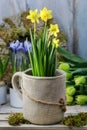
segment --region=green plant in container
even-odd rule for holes
[[[51,12],[53,11],[49,11],[47,12],[46,8],[43,8],[45,9],[41,11],[40,14],[39,14],[37,10],[33,11],[30,11],[30,15],[26,17],[28,18],[26,19],[30,19],[33,24],[34,22],[34,33],[32,33],[31,29],[30,32],[32,47],[32,52],[29,52],[30,61],[32,69],[32,72],[33,76],[55,76],[56,72],[57,64],[57,49],[59,46],[59,39],[57,39],[57,36],[59,32],[59,28],[57,24],[50,24],[50,28],[48,28],[47,23],[48,20],[52,18]],[[37,41],[37,30],[36,23],[39,23],[39,20],[40,16],[41,18],[44,22],[44,29],[42,33],[41,33],[39,38],[38,39]],[[45,18],[44,13],[48,13],[48,16],[46,16]]]
[[[14,74],[12,80],[13,87],[15,88],[19,95],[20,96],[22,96],[18,88],[19,86],[16,82],[18,77],[21,77],[23,81],[22,84],[23,96],[24,100],[23,101],[24,103],[23,108],[23,112],[24,118],[35,124],[53,124],[59,122],[63,117],[66,110],[65,97],[65,76],[66,78],[64,71],[60,70],[57,70],[57,50],[59,46],[59,40],[57,37],[57,36],[59,33],[59,26],[56,24],[50,24],[50,27],[47,26],[47,23],[49,19],[52,19],[52,11],[47,9],[45,6],[39,13],[37,9],[33,10],[30,10],[29,14],[27,17],[27,19],[31,20],[31,21],[34,25],[34,31],[30,30],[30,34],[32,46],[32,52],[28,51],[30,60],[31,68],[23,72],[19,72]],[[38,37],[37,22],[38,24],[40,20],[42,20],[44,24],[44,28],[39,36]],[[29,93],[30,91],[30,95]],[[25,98],[26,96],[26,100]],[[30,101],[31,99],[31,103]],[[49,114],[48,112],[49,110]]]
[[[10,53],[11,57],[12,72],[14,74],[19,71],[24,71],[29,68],[29,61],[28,52],[28,48],[30,51],[31,45],[31,43],[30,42],[25,40],[24,42],[19,42],[21,41],[18,40],[14,41],[10,43],[10,47],[9,47],[11,51]],[[17,108],[22,107],[22,100],[20,100],[20,99],[14,90],[11,84],[10,86],[10,105]],[[21,92],[21,86],[20,88],[21,84],[21,79],[20,77],[19,88]]]

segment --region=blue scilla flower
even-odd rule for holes
[[[31,46],[32,46],[30,42],[26,40],[27,41],[21,42],[20,43],[18,39],[16,42],[12,42],[10,43],[10,47],[9,48],[13,49],[11,50],[16,52],[21,50],[26,53],[29,51],[31,51]]]
[[[24,44],[25,52],[28,52],[32,50],[32,46],[30,42],[26,40],[25,42],[24,40]]]
[[[19,45],[16,49],[16,51],[23,50],[21,51],[25,52],[25,49],[22,42],[21,41]]]
[[[27,40],[23,41],[25,42],[21,42],[18,40],[14,41],[16,42],[11,42],[9,47],[11,50],[11,58],[12,68],[12,72],[15,73],[17,71],[23,71],[29,68],[30,60],[29,62],[28,52],[33,50],[31,50],[32,46],[31,43]]]
[[[21,43],[17,40],[16,42],[12,41],[14,42],[11,42],[9,48],[13,49],[12,50],[12,51],[16,51],[17,48],[20,44]]]

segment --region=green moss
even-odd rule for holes
[[[77,114],[79,115],[71,115],[67,117],[66,117],[59,123],[70,127],[79,127],[87,125],[87,113],[82,112],[82,113]]]
[[[8,44],[11,40],[10,34],[8,30],[3,28],[0,28],[0,38],[1,38]]]
[[[60,31],[58,35],[58,39],[59,39],[61,44],[62,44],[67,42],[67,37],[63,31],[62,32],[60,28]]]
[[[71,128],[74,127],[79,127],[87,125],[87,113],[83,112],[82,112],[77,115],[71,115],[67,117],[64,118],[60,123],[60,124],[68,126]],[[23,114],[21,113],[15,113],[11,114],[8,118],[8,122],[9,124],[14,126],[22,124],[30,124],[30,122],[24,119]]]
[[[24,11],[21,15],[21,21],[22,21],[24,26],[29,33],[29,28],[33,28],[33,23],[32,25],[31,21],[27,20],[26,18],[29,13],[29,11]]]
[[[19,36],[20,37],[24,37],[25,34],[21,28],[13,28],[11,31],[11,39],[13,39],[13,41],[19,39],[20,40]]]
[[[15,28],[16,26],[15,25],[10,18],[6,18],[2,20],[4,21],[4,22],[8,24],[11,28]]]
[[[23,114],[21,113],[15,113],[11,114],[8,118],[8,122],[9,124],[14,126],[22,124],[30,124],[30,122],[24,119]]]

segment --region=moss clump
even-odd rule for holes
[[[11,81],[12,75],[12,70],[11,66],[12,68],[10,61],[7,67],[6,74],[7,75],[4,75],[3,79],[5,82],[5,83],[9,85]]]
[[[29,11],[24,11],[21,15],[21,21],[22,21],[24,26],[29,33],[29,27],[32,28],[33,28],[33,23],[32,25],[31,21],[27,20],[26,18],[29,13]]]
[[[4,22],[8,24],[11,28],[15,28],[16,26],[15,25],[10,18],[6,18],[2,20],[4,21]]]
[[[11,40],[10,34],[8,30],[3,28],[0,28],[0,38],[2,39],[8,44]]]
[[[25,119],[24,118],[22,113],[15,113],[11,114],[8,118],[8,122],[9,124],[14,126],[22,124],[30,124],[30,122]]]
[[[79,127],[87,125],[87,113],[86,112],[82,112],[77,115],[71,115],[67,117],[64,118],[60,123],[60,124],[68,126],[71,128],[74,127]],[[16,126],[22,124],[29,124],[31,123],[27,120],[25,120],[22,113],[15,113],[11,114],[8,118],[8,123],[11,125]]]
[[[13,39],[13,41],[19,39],[21,38],[19,37],[24,37],[25,34],[21,28],[12,28],[11,33],[11,39]]]
[[[64,33],[63,30],[62,32],[60,28],[60,32],[58,34],[58,39],[59,39],[61,44],[64,45],[62,44],[67,42],[67,37]]]
[[[83,112],[81,113],[80,113],[77,115],[71,115],[67,117],[66,117],[59,123],[70,127],[79,127],[87,125],[87,113]]]

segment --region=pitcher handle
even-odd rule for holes
[[[22,87],[21,85],[21,89],[20,90],[19,79],[20,77],[22,80],[22,73],[24,72],[16,72],[12,77],[12,85],[14,89],[22,100],[22,90],[21,92]],[[22,83],[20,84],[22,85]],[[21,80],[21,82],[22,82],[22,81]]]

